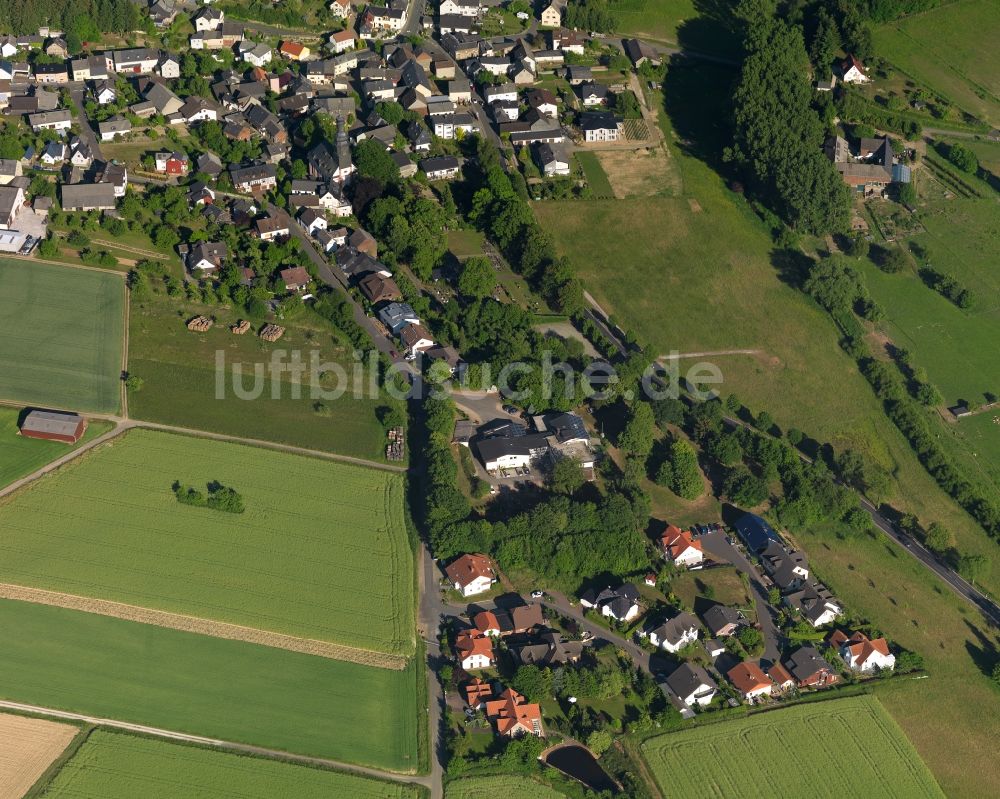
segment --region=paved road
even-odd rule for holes
[[[84,109],[83,100],[85,90],[81,84],[74,84],[74,88],[69,88],[69,94],[78,114],[77,120],[81,139],[88,144],[95,159],[104,159],[100,147],[100,140],[93,129]]]
[[[880,513],[876,507],[859,493],[861,506],[872,519],[874,525],[917,560],[951,587],[954,592],[981,611],[986,618],[995,626],[1000,626],[1000,605],[989,598],[928,550],[918,541],[901,530]],[[730,427],[750,427],[742,421],[724,416],[723,422]],[[811,462],[808,457],[799,452],[799,457],[806,462]]]
[[[305,756],[278,750],[147,726],[114,719],[108,719],[0,699],[0,708],[25,712],[47,717],[124,730],[170,740],[197,744],[240,754],[244,754],[313,766],[323,767],[399,783],[420,785],[431,788],[430,777],[405,775],[360,766],[324,758]]]
[[[421,565],[420,574],[419,631],[425,643],[427,654],[428,710],[430,733],[430,775],[431,799],[441,799],[443,795],[442,781],[446,756],[443,737],[440,733],[442,722],[447,713],[446,699],[437,676],[438,667],[441,654],[437,636],[442,618],[450,612],[438,587],[442,576],[425,543],[420,548]]]
[[[740,550],[728,542],[725,532],[718,530],[704,535],[699,538],[705,550],[717,561],[729,562],[739,571],[747,575],[751,588],[755,609],[765,644],[764,657],[772,662],[778,662],[780,658],[782,637],[779,632],[775,617],[775,611],[768,601],[766,589],[761,581],[757,570]]]

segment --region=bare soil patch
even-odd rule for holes
[[[348,661],[368,666],[397,670],[405,669],[406,661],[404,657],[348,646],[261,630],[234,624],[216,621],[110,601],[4,583],[0,583],[0,598],[17,600],[70,609],[183,631],[277,648],[330,659]],[[0,797],[7,796],[0,790]]]
[[[75,726],[44,720],[0,713],[0,796],[4,799],[20,799],[33,786],[52,763],[66,748],[79,731]]]
[[[599,150],[596,154],[612,186],[615,198],[638,197],[658,195],[675,196],[681,192],[681,180],[676,168],[665,148],[660,146],[634,150]]]

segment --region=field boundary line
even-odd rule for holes
[[[68,263],[63,261],[58,261],[32,256],[26,256],[10,253],[5,253],[3,258],[27,264],[32,263],[40,263],[67,268],[96,272],[101,274],[116,275],[124,280],[127,276],[127,272],[119,270],[112,269],[81,264]]]
[[[74,712],[0,699],[0,709],[14,710],[39,716],[87,723],[99,727],[107,728],[220,750],[238,753],[289,763],[317,767],[399,783],[429,787],[429,777],[378,769],[330,759],[310,756],[198,735],[169,730],[120,720],[96,717]]]
[[[351,646],[293,636],[234,624],[112,601],[0,582],[0,598],[58,607],[181,631],[276,648],[329,659],[351,662],[366,666],[396,670],[404,670],[407,660],[404,656],[388,654]]]

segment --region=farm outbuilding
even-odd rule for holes
[[[25,437],[48,440],[59,441],[71,444],[77,443],[83,435],[87,426],[86,419],[76,414],[35,410],[29,412],[24,419],[20,427],[19,434]]]

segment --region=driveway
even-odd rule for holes
[[[69,95],[76,109],[78,126],[80,130],[80,137],[90,148],[95,159],[104,160],[98,137],[93,129],[84,109],[83,99],[85,89],[79,85],[69,89]]]
[[[699,540],[702,544],[704,549],[714,560],[731,563],[737,570],[748,576],[757,617],[764,639],[765,646],[763,657],[772,662],[780,661],[782,639],[775,620],[775,611],[767,600],[767,590],[763,584],[756,569],[742,552],[727,541],[726,534],[719,529],[701,536]]]

